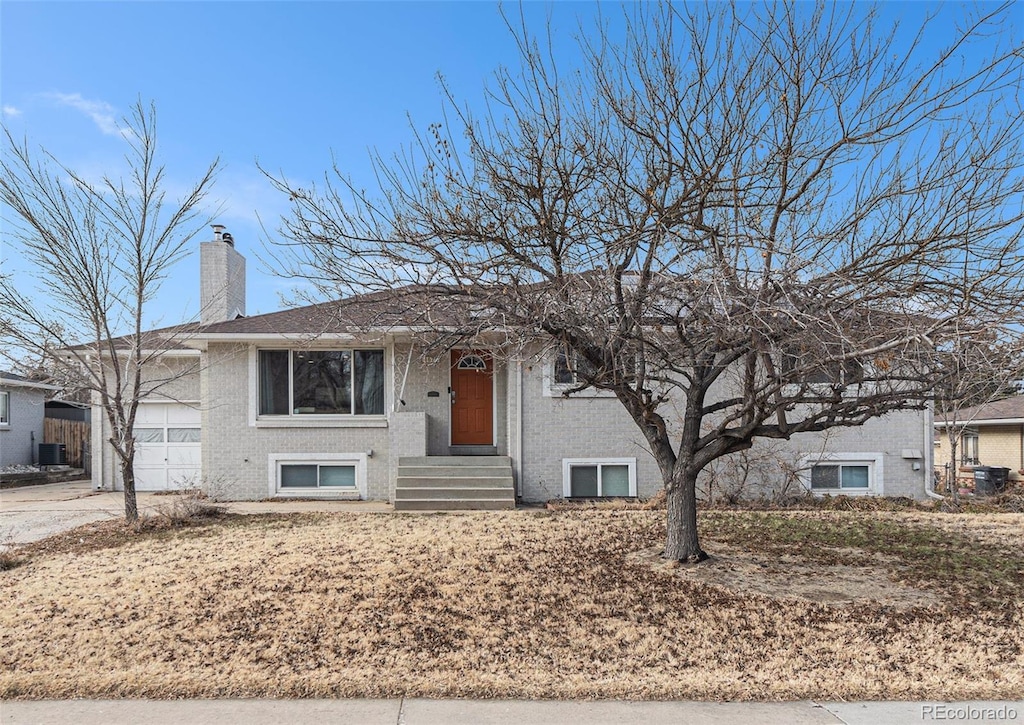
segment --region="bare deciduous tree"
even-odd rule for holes
[[[448,115],[395,157],[374,156],[381,193],[368,193],[336,167],[321,188],[303,189],[275,177],[294,205],[281,230],[290,267],[335,294],[414,285],[445,311],[439,331],[467,336],[499,329],[513,346],[540,342],[566,351],[582,385],[612,391],[638,426],[661,470],[668,500],[666,558],[700,561],[695,488],[698,474],[712,462],[766,440],[860,424],[876,415],[928,405],[934,382],[934,349],[955,339],[966,346],[988,326],[1020,312],[1024,118],[1020,103],[1024,54],[1003,5],[963,19],[960,29],[927,25],[905,42],[863,5],[772,3],[631,7],[620,43],[601,25],[581,44],[584,60],[578,68],[558,69],[551,49],[510,23],[521,53],[521,69],[497,71],[483,115],[476,115],[446,92]],[[922,40],[939,32],[947,43],[930,57]],[[466,314],[454,325],[450,313],[461,305]]]
[[[942,463],[944,487],[955,503],[959,501],[958,471],[961,465],[960,452],[964,435],[974,423],[978,407],[1019,393],[1017,386],[1024,377],[1024,339],[1019,328],[998,327],[988,331],[988,335],[978,335],[969,340],[953,339],[946,348],[938,351],[940,366],[935,393],[936,419],[942,423],[942,432],[948,443],[948,457]]]
[[[116,454],[124,488],[126,520],[138,519],[134,474],[135,442],[133,432],[139,400],[156,395],[188,370],[157,365],[162,353],[175,345],[179,331],[144,331],[147,307],[171,267],[187,253],[189,242],[206,221],[201,210],[219,164],[215,160],[196,183],[172,204],[166,198],[165,168],[158,163],[155,109],[139,102],[125,123],[127,178],[105,177],[96,184],[43,151],[38,158],[27,142],[17,142],[8,131],[0,173],[0,199],[6,207],[8,226],[4,242],[11,242],[37,279],[33,291],[24,279],[5,278],[0,286],[0,336],[10,348],[40,355],[84,386],[102,406],[111,431],[109,442]]]

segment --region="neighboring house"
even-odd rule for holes
[[[507,507],[515,500],[542,501],[560,497],[651,496],[662,487],[660,473],[636,425],[613,395],[593,390],[564,396],[574,381],[564,358],[537,347],[511,360],[494,354],[485,336],[469,346],[439,352],[425,363],[419,333],[445,311],[426,310],[408,290],[398,290],[250,317],[237,317],[244,309],[244,269],[218,231],[214,241],[202,243],[202,287],[204,298],[230,300],[231,304],[203,304],[204,320],[164,356],[169,367],[200,359],[199,371],[176,380],[176,391],[142,404],[136,432],[140,455],[137,476],[140,489],[176,487],[191,478],[222,498],[244,500],[292,496],[392,500],[401,508],[432,507],[440,500],[465,508]],[[894,413],[857,427],[803,435],[783,445],[778,475],[797,467],[801,484],[818,492],[925,497],[931,469],[931,413],[927,410]],[[102,465],[94,465],[94,480],[108,488],[116,485],[116,467],[108,449]],[[94,425],[99,451],[106,425]],[[226,258],[214,266],[206,263],[217,254]]]
[[[92,406],[87,403],[83,403],[65,400],[51,400],[45,402],[45,418],[90,423],[92,416]]]
[[[957,467],[966,468],[981,465],[1010,469],[1010,479],[1017,480],[1024,478],[1024,394],[961,410],[950,423],[963,429],[957,448]],[[941,467],[950,462],[950,443],[946,432],[947,422],[936,416],[935,458],[936,466]]]
[[[0,372],[0,467],[15,465],[29,465],[38,461],[38,444],[43,442],[44,430],[44,406],[46,395],[59,387],[34,381],[12,373]]]

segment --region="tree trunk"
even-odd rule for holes
[[[959,467],[957,461],[957,452],[959,440],[959,436],[955,433],[955,426],[950,424],[947,427],[948,437],[950,445],[950,456],[947,468],[947,492],[953,500],[954,504],[958,505],[960,500],[958,475]]]
[[[135,485],[135,481],[133,461],[121,461],[121,470],[124,489],[125,517],[128,523],[133,523],[137,522],[139,518]]]
[[[697,524],[696,475],[685,474],[674,477],[667,489],[667,532],[666,545],[662,557],[683,562],[695,563],[705,560],[709,557],[699,546]]]

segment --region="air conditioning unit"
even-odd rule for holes
[[[42,443],[38,445],[39,463],[40,466],[54,465],[67,465],[66,444],[60,443]]]

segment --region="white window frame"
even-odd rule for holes
[[[782,386],[783,395],[795,397],[794,403],[799,404],[817,396],[831,396],[838,389],[842,398],[851,398],[877,391],[878,382],[874,379],[878,372],[871,361],[850,360],[861,366],[861,381],[846,381],[846,374],[845,365],[841,370],[840,380],[825,382],[790,381]],[[787,356],[793,357],[784,351],[777,364],[784,365]],[[797,357],[798,364],[802,364],[802,358]]]
[[[0,418],[0,428],[7,428],[10,426],[11,408],[10,395],[9,391],[0,391],[0,410],[3,414],[3,418]]]
[[[980,434],[978,428],[965,428],[961,433],[959,449],[959,465],[964,466],[976,466],[980,465]],[[974,453],[974,456],[968,457],[968,452]]]
[[[364,453],[270,453],[268,457],[268,491],[271,498],[315,498],[348,499],[354,500],[367,498],[367,465],[368,455]],[[355,467],[356,489],[322,488],[293,488],[281,489],[280,484],[281,465],[351,465]]]
[[[461,357],[456,367],[460,370],[465,370],[486,371],[487,367],[486,360],[479,354],[474,352],[470,352]]]
[[[542,393],[544,397],[561,398],[614,398],[615,394],[613,391],[591,387],[580,390],[573,390],[577,385],[575,372],[573,372],[574,383],[557,383],[555,376],[555,363],[559,351],[557,347],[550,350],[544,355],[542,376],[543,378]],[[571,389],[574,392],[568,393]]]
[[[253,345],[249,346],[249,400],[248,423],[250,427],[269,428],[386,428],[388,424],[387,416],[392,404],[393,388],[392,371],[388,361],[393,352],[391,346],[381,346],[350,344],[309,348],[314,351],[384,351],[384,414],[295,414],[290,410],[288,414],[259,415],[259,350],[287,350],[289,354],[289,397],[293,396],[291,352],[305,349],[279,345]]]
[[[852,452],[850,453],[828,453],[818,457],[807,457],[803,459],[800,476],[802,483],[806,490],[815,495],[879,496],[884,494],[884,454],[877,452]],[[853,488],[836,488],[824,489],[811,487],[811,469],[817,465],[860,466],[868,466],[869,486],[863,489]]]
[[[598,466],[599,470],[598,474],[599,498],[605,497],[601,494],[602,478],[601,467],[606,465],[627,466],[629,479],[629,492],[628,497],[637,497],[636,458],[562,458],[563,498],[571,498],[571,470],[573,466]]]

